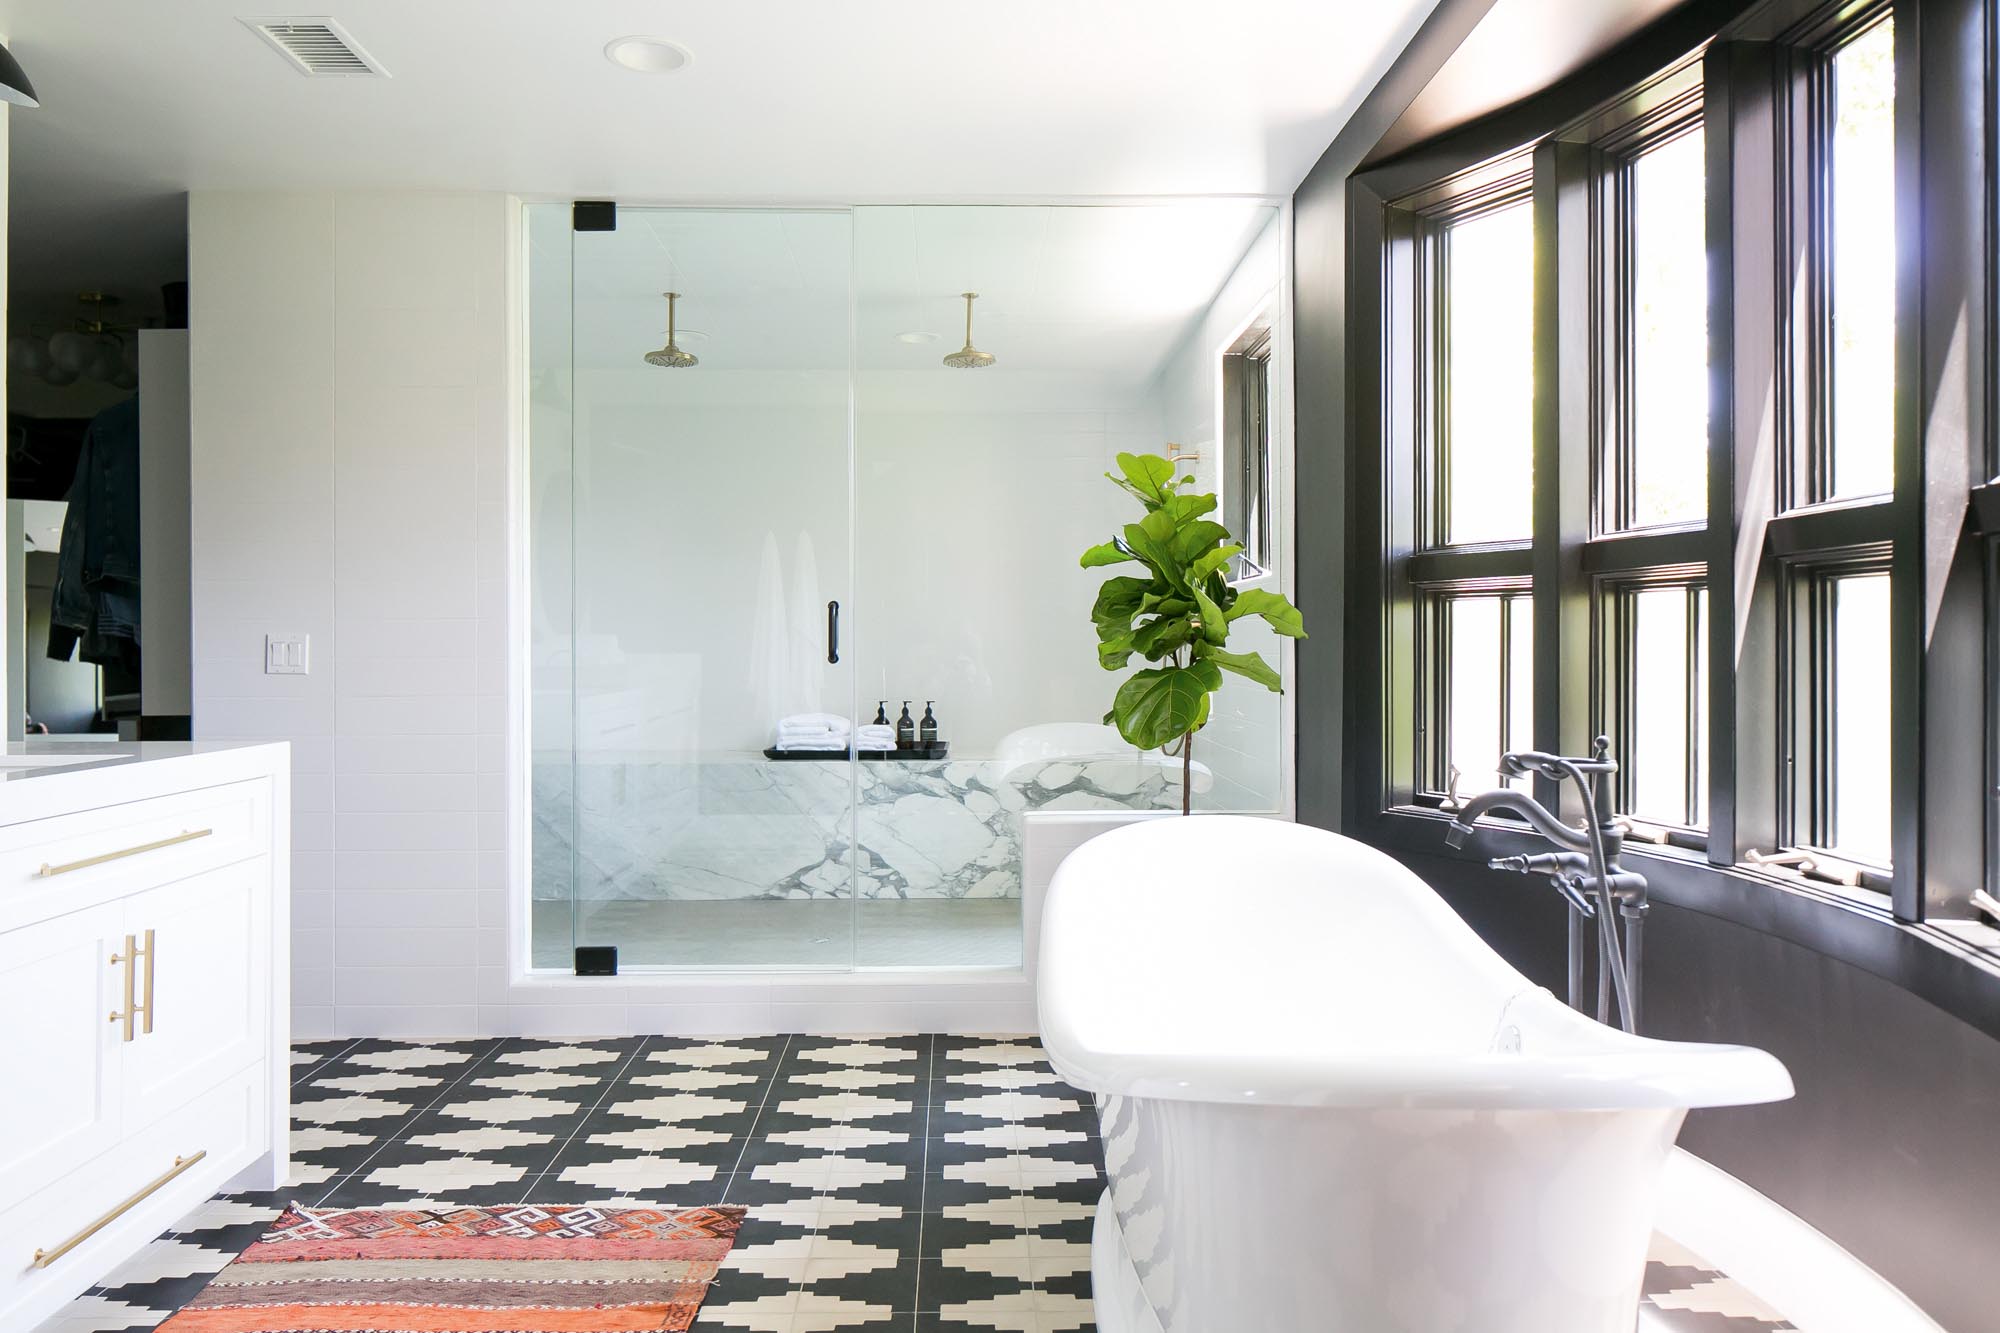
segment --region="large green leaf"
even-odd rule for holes
[[[1209,520],[1196,519],[1179,528],[1172,536],[1171,548],[1175,561],[1184,566],[1190,565],[1218,544],[1227,542],[1230,534],[1223,525]]]
[[[1155,749],[1172,742],[1196,728],[1204,718],[1208,695],[1221,686],[1220,670],[1211,663],[1197,661],[1186,667],[1172,666],[1138,671],[1119,688],[1109,719],[1114,721],[1125,741],[1141,749]]]
[[[1191,582],[1198,582],[1221,570],[1236,556],[1242,553],[1245,548],[1239,544],[1228,544],[1216,548],[1194,560],[1188,567],[1188,574]]]
[[[1149,660],[1159,660],[1194,640],[1195,634],[1191,621],[1185,616],[1169,617],[1161,616],[1145,622],[1134,629],[1131,636],[1134,649]]]
[[[1161,510],[1171,518],[1178,527],[1217,509],[1219,501],[1214,494],[1175,494],[1161,506]]]
[[[1133,636],[1129,631],[1119,631],[1100,635],[1101,642],[1098,647],[1099,666],[1108,671],[1122,670],[1129,662],[1134,651]]]
[[[1209,644],[1219,645],[1227,641],[1229,630],[1229,623],[1224,612],[1201,587],[1196,586],[1191,589],[1200,614],[1202,636]]]
[[[1154,587],[1154,581],[1146,578],[1122,576],[1108,579],[1100,589],[1092,609],[1092,618],[1102,639],[1111,633],[1130,630],[1133,619],[1142,612],[1148,590]]]
[[[1136,558],[1131,552],[1123,548],[1115,540],[1094,546],[1085,551],[1080,558],[1080,567],[1089,568],[1122,563]]]
[[[1231,622],[1249,615],[1260,616],[1268,622],[1274,631],[1283,636],[1297,638],[1306,637],[1300,612],[1283,595],[1264,589],[1242,589],[1226,613]]]
[[[1198,651],[1200,660],[1212,662],[1225,669],[1263,685],[1272,692],[1283,692],[1279,674],[1257,652],[1233,653],[1204,645]]]
[[[1105,474],[1112,481],[1139,499],[1151,510],[1158,507],[1171,498],[1174,468],[1166,459],[1155,455],[1138,455],[1120,452],[1114,459],[1122,477]]]
[[[1179,588],[1186,584],[1181,562],[1174,557],[1172,545],[1174,530],[1171,520],[1159,511],[1149,512],[1139,523],[1125,525],[1123,532],[1123,543],[1166,581]]]

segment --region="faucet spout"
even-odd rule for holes
[[[1582,851],[1589,846],[1588,832],[1565,825],[1556,815],[1529,797],[1509,789],[1501,788],[1481,793],[1468,800],[1456,813],[1452,823],[1445,831],[1446,844],[1453,849],[1461,849],[1474,832],[1477,819],[1492,810],[1503,809],[1519,814],[1542,836],[1562,846]]]

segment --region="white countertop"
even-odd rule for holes
[[[289,744],[285,742],[166,742],[77,741],[51,737],[6,744],[0,755],[0,825],[192,788],[264,776],[289,775]]]

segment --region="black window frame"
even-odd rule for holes
[[[1439,812],[1420,801],[1410,737],[1418,705],[1413,646],[1420,589],[1471,580],[1528,578],[1536,602],[1535,746],[1575,753],[1588,748],[1597,719],[1598,586],[1674,566],[1707,570],[1709,823],[1705,847],[1635,847],[1660,897],[1807,941],[1953,1004],[1968,994],[1949,968],[1970,961],[2000,977],[2000,961],[1926,922],[1964,922],[1984,911],[2000,878],[2000,720],[1994,682],[2000,659],[2000,444],[1989,428],[1996,414],[1995,113],[1995,0],[1897,0],[1819,4],[1806,0],[1721,1],[1676,10],[1621,47],[1518,104],[1366,164],[1346,178],[1346,618],[1340,827],[1393,851],[1444,857]],[[1704,528],[1607,531],[1593,510],[1596,443],[1580,448],[1603,406],[1590,365],[1590,252],[1573,239],[1592,229],[1588,184],[1607,138],[1661,99],[1672,70],[1692,67],[1700,86],[1708,189],[1710,382],[1709,521]],[[1816,61],[1886,11],[1896,18],[1894,491],[1867,499],[1781,506],[1777,474],[1794,442],[1799,339],[1790,240],[1811,235],[1811,207],[1795,187]],[[1412,212],[1468,188],[1528,156],[1536,215],[1536,523],[1529,549],[1427,549],[1412,530],[1421,490],[1413,462],[1425,391],[1411,333],[1423,313],[1409,280]],[[1845,885],[1781,864],[1790,847],[1778,722],[1787,569],[1854,550],[1890,552],[1891,865],[1885,878]],[[1934,949],[1885,945],[1880,929],[1912,931]],[[1988,1006],[2000,1031],[2000,985]]]

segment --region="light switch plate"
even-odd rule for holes
[[[265,636],[265,674],[291,674],[304,675],[309,673],[309,636]]]

